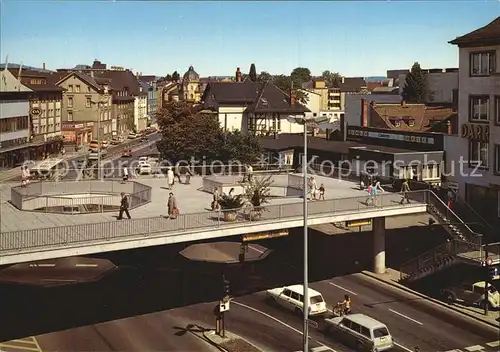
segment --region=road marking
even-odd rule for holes
[[[98,264],[89,264],[83,263],[79,263],[74,265],[76,266],[74,267],[98,267]]]
[[[465,351],[466,350],[470,352],[473,352],[480,351],[484,350],[484,347],[479,345],[475,345],[473,346],[465,347]]]
[[[232,300],[231,303],[242,306],[243,307],[263,315],[286,327],[297,333],[301,335],[303,335],[303,333],[297,329],[282,321],[272,316],[271,315],[257,309],[242,303]],[[328,347],[322,343],[318,341],[314,341],[322,346]],[[311,336],[308,336],[309,339],[312,339]],[[331,350],[331,351],[336,352],[338,352],[332,349]]]
[[[248,248],[253,250],[261,254],[265,253],[265,251],[263,251],[251,245],[248,245]]]
[[[329,282],[329,284],[340,289],[345,291],[355,296],[357,296],[357,293],[354,292],[339,285],[335,284],[331,282]]]
[[[414,350],[408,348],[396,342],[392,342],[395,343],[393,344],[404,350],[408,352],[414,352]]]
[[[42,264],[35,263],[31,263],[30,262],[29,267],[54,267],[57,265],[55,264],[51,264],[53,263],[49,264],[41,263]]]
[[[393,313],[405,318],[417,324],[422,325],[424,324],[420,322],[403,314],[396,311],[392,309],[389,309],[389,311],[391,311]]]
[[[496,341],[494,341],[492,342],[486,343],[487,346],[495,348],[493,347],[500,347],[500,340]]]
[[[2,343],[1,345],[0,343],[0,348],[11,349],[24,351],[28,351],[41,352],[39,348],[37,347],[30,347],[15,345],[10,344],[6,343]]]
[[[41,281],[45,281],[58,282],[77,282],[77,280],[69,279],[41,279]]]

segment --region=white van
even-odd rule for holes
[[[304,289],[303,285],[293,285],[284,287],[272,289],[266,291],[267,298],[275,302],[281,306],[292,311],[298,315],[303,316],[303,297]],[[322,315],[328,312],[325,302],[321,293],[313,289],[309,288],[308,290],[309,300],[309,316],[315,316]]]
[[[347,345],[355,347],[356,351],[379,352],[391,350],[394,346],[393,339],[386,325],[364,314],[351,314],[343,316],[325,319],[325,333],[329,333],[334,335]]]

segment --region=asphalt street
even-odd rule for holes
[[[189,262],[180,255],[174,258],[167,246],[145,250],[118,252],[108,256],[120,269],[98,281],[61,287],[37,288],[0,284],[4,299],[0,303],[3,319],[10,322],[0,332],[0,341],[38,335],[36,339],[42,351],[70,350],[75,351],[97,350],[101,351],[190,350],[209,350],[198,338],[184,329],[193,324],[212,329],[214,325],[213,307],[222,294],[222,272],[229,280],[235,298],[227,315],[226,326],[229,331],[243,336],[268,351],[295,351],[301,349],[301,318],[266,302],[262,290],[287,284],[301,283],[302,271],[272,254],[262,261],[228,265],[202,262],[197,263]],[[468,320],[393,288],[388,288],[359,274],[333,277],[331,272],[346,271],[332,256],[332,264],[322,275],[325,279],[310,285],[321,292],[330,306],[340,301],[346,292],[353,298],[353,311],[367,314],[387,324],[399,346],[396,351],[410,351],[417,345],[421,351],[432,352],[483,346],[483,352],[499,350],[488,346],[498,338],[498,332]],[[310,330],[311,346],[326,345],[338,352],[352,350],[311,326]],[[226,243],[219,245],[211,244],[211,248],[222,257],[235,257],[238,244],[231,246]],[[262,247],[256,246],[251,251],[263,251]]]

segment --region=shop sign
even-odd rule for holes
[[[474,140],[484,142],[489,142],[489,125],[477,124],[463,124],[461,127],[461,134],[462,138],[466,138],[470,140]]]
[[[409,142],[423,144],[434,144],[434,138],[427,136],[421,136],[415,133],[409,134],[403,134],[389,133],[369,131],[357,129],[348,129],[348,135],[354,137],[361,137],[361,138],[365,137],[379,139],[399,141]]]
[[[30,114],[33,116],[39,116],[41,113],[41,109],[39,108],[33,108],[30,110]]]
[[[75,132],[73,131],[61,131],[62,136],[65,142],[71,142],[75,141]]]
[[[28,143],[28,137],[21,137],[23,138],[9,139],[11,140],[1,141],[0,144],[0,148],[6,148],[18,146]]]
[[[247,242],[251,241],[267,239],[281,237],[289,235],[289,234],[288,230],[284,230],[272,231],[260,233],[256,233],[244,235],[242,237],[242,242]]]
[[[87,122],[86,125],[86,127],[92,127],[94,124],[94,122]],[[83,128],[83,125],[82,126]]]
[[[61,130],[72,130],[84,128],[84,124],[80,123],[79,124],[71,123],[63,123],[62,126]]]
[[[358,220],[346,221],[346,227],[353,227],[368,226],[372,224],[371,219],[360,219],[362,220]]]

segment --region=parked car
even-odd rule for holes
[[[122,152],[122,157],[132,157],[132,150],[128,149],[123,151]]]
[[[107,141],[103,141],[101,142],[102,148],[106,149],[107,147],[108,149],[109,143],[108,141]]]
[[[115,137],[113,137],[110,143],[112,145],[118,145],[123,142],[119,139]]]
[[[351,314],[343,316],[330,318],[325,319],[325,333],[339,339],[347,345],[356,348],[356,351],[370,352],[375,351],[386,351],[391,350],[394,346],[393,339],[386,325],[364,314]]]
[[[266,293],[268,299],[278,304],[284,308],[292,311],[296,314],[302,316],[303,314],[303,299],[304,289],[303,285],[293,285],[267,290]],[[309,297],[309,305],[310,309],[309,316],[316,316],[323,315],[328,312],[325,302],[321,293],[310,288],[308,289]]]
[[[496,287],[488,283],[488,298],[485,299],[485,281],[481,281],[470,284],[463,284],[459,286],[446,288],[441,290],[442,297],[450,303],[457,302],[461,302],[470,305],[475,305],[483,307],[488,304],[490,308],[500,308],[500,294],[496,288]]]
[[[152,169],[151,165],[145,162],[141,163],[140,163],[137,169],[138,174],[141,175],[148,174],[148,175],[152,173]]]
[[[128,139],[135,139],[139,136],[135,133],[129,133],[128,135]]]

